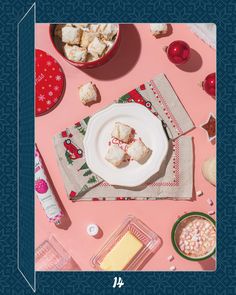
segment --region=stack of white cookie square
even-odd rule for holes
[[[55,28],[54,35],[60,38],[64,44],[64,53],[67,58],[75,62],[88,62],[96,60],[102,57],[105,53],[111,49],[115,41],[118,31],[118,25],[113,23],[103,24],[86,24],[83,23],[79,24],[57,24]]]
[[[109,147],[105,156],[105,159],[113,165],[117,167],[121,165],[127,155],[129,159],[134,160],[140,163],[146,158],[151,151],[144,143],[141,139],[142,138],[134,139],[135,131],[133,128],[128,125],[124,124],[120,122],[115,122],[115,124],[111,134],[113,138],[115,138],[122,142],[126,144],[126,146],[125,150],[120,147],[116,144],[113,144]]]

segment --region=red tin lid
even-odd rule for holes
[[[56,107],[59,103],[63,95],[64,88],[65,82],[65,77],[62,69],[58,62],[51,56],[42,50],[36,49],[35,56],[35,75],[36,73],[35,82],[35,112],[36,116],[44,115]]]

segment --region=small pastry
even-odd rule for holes
[[[139,162],[143,160],[147,156],[150,151],[150,149],[143,143],[141,139],[139,139],[130,144],[127,150],[127,154],[131,157],[131,159],[135,160]]]
[[[155,36],[157,36],[161,34],[166,34],[168,29],[167,24],[165,23],[151,23],[150,26],[151,33]]]
[[[103,32],[103,31],[107,25],[107,23],[100,23],[99,26],[99,32]]]
[[[104,27],[100,26],[100,31],[102,35],[103,35],[106,40],[112,40],[115,35],[116,35],[118,31],[118,27],[117,24],[110,23],[108,24]]]
[[[67,43],[72,45],[77,44],[77,46],[80,42],[81,37],[82,33],[82,30],[79,28],[74,27],[70,26],[66,26],[62,28],[62,42]]]
[[[102,41],[96,37],[95,37],[91,43],[89,44],[88,48],[88,52],[92,54],[93,56],[97,57],[102,55],[106,48],[106,44]]]
[[[120,165],[124,159],[125,155],[125,153],[119,146],[114,144],[109,147],[107,153],[105,157],[105,159],[113,165],[117,167],[120,166]]]
[[[89,25],[88,23],[73,23],[72,25],[75,27],[83,29],[87,29]]]
[[[202,173],[205,179],[209,182],[215,186],[216,184],[216,157],[212,157],[214,158],[210,158],[203,162],[202,167]]]
[[[129,126],[125,124],[118,122],[116,122],[111,135],[117,139],[123,142],[128,143],[133,137],[133,129]]]
[[[89,45],[94,39],[94,38],[98,36],[98,34],[96,33],[84,31],[81,38],[80,45],[81,46],[85,48],[87,48]]]
[[[81,23],[69,23],[67,24],[56,24],[54,31],[54,36],[59,37],[64,44],[61,46],[67,45],[64,49],[65,56],[72,61],[89,62],[96,60],[102,57],[106,52],[110,50],[114,44],[114,38],[117,33],[118,29],[118,24],[111,24],[101,23],[97,24]],[[75,47],[67,47],[70,45],[76,45],[83,48],[80,50]]]
[[[80,47],[75,45],[71,46],[67,44],[65,44],[64,48],[65,56],[70,60],[76,62],[82,62],[86,61],[87,51],[85,48],[80,48]]]
[[[96,102],[97,100],[98,95],[97,94],[97,90],[95,86],[95,85],[91,84],[93,83],[91,82],[85,84],[80,87],[79,88],[79,95],[81,102],[85,105],[90,104],[88,103]]]
[[[90,24],[89,28],[91,32],[98,32],[99,30],[100,24]]]

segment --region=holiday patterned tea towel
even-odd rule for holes
[[[169,139],[169,148],[167,156],[161,167],[160,171],[145,183],[135,188],[120,187],[112,186],[96,175],[90,170],[85,161],[84,152],[83,141],[89,119],[88,117],[63,131],[54,137],[54,143],[58,162],[68,196],[72,201],[83,200],[104,200],[161,199],[165,198],[190,200],[192,198],[193,184],[193,158],[192,137],[181,136],[190,130],[195,127],[194,126],[189,116],[179,100],[169,82],[164,74],[157,75],[157,77],[122,96],[117,103],[139,103],[145,106],[152,112],[161,119],[168,135]]]

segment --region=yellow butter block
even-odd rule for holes
[[[117,271],[123,270],[125,267],[137,253],[143,246],[142,242],[140,242],[129,230],[117,243],[104,258],[100,265],[100,266],[102,270]]]

